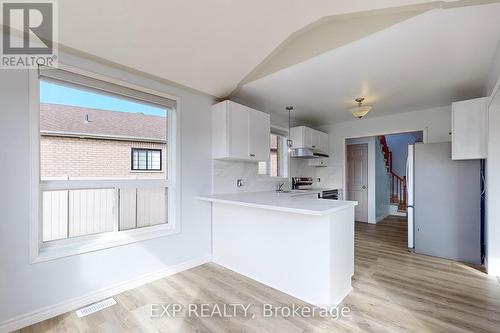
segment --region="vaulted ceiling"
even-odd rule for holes
[[[295,105],[294,118],[316,125],[352,119],[347,109],[354,106],[355,97],[363,97],[374,107],[369,117],[447,105],[454,101],[481,96],[493,64],[500,37],[500,0],[453,0],[433,1],[411,0],[206,0],[105,0],[59,0],[59,44],[64,50],[93,56],[170,82],[206,93],[218,98],[235,98],[263,111],[284,113],[284,105]]]
[[[378,30],[411,16],[407,10],[417,13],[427,8],[471,1],[467,0],[424,1],[418,0],[254,0],[170,0],[166,1],[154,0],[84,0],[59,0],[59,38],[61,44],[74,50],[87,53],[219,97],[226,97],[240,84],[264,76],[281,68],[304,60],[348,41]],[[401,7],[405,8],[406,14],[398,17],[391,17],[368,25],[354,24],[354,34],[347,33],[351,29],[343,27],[344,39],[334,40],[309,52],[299,54],[291,52],[291,58],[283,61],[283,52],[278,52],[274,62],[269,57],[282,49],[283,43],[295,34],[326,17],[347,15],[355,13],[377,11],[389,8],[393,11],[399,12]],[[473,0],[481,2],[489,0]]]
[[[495,56],[498,52],[500,36],[500,2],[485,5],[432,10],[424,12],[381,30],[293,65],[257,78],[240,86],[234,96],[256,108],[286,114],[285,105],[294,105],[294,118],[315,125],[319,125],[355,119],[348,110],[355,106],[354,98],[366,97],[365,103],[374,107],[367,117],[374,117],[449,105],[453,102],[484,96],[485,91]]]

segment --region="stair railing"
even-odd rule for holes
[[[398,209],[403,210],[406,208],[407,194],[407,188],[406,177],[401,177],[392,171],[392,153],[389,149],[386,140],[385,136],[380,136],[380,143],[381,147],[384,157],[386,166],[390,181],[390,202],[393,203],[398,204]]]

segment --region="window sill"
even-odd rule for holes
[[[180,228],[175,228],[168,224],[164,224],[155,226],[117,232],[111,232],[93,235],[82,236],[77,238],[72,238],[52,241],[43,244],[39,250],[37,256],[31,260],[31,264],[39,263],[76,255],[92,252],[152,239],[176,234],[180,232]]]

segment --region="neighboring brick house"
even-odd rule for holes
[[[167,170],[166,118],[160,116],[85,108],[54,104],[41,104],[40,113],[41,153],[41,179],[67,179],[90,178],[124,179],[164,178]]]

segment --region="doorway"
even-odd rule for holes
[[[400,224],[405,235],[404,240],[409,243],[408,248],[413,246],[408,242],[413,239],[413,225],[410,226],[407,209],[408,199],[407,175],[408,147],[415,143],[425,141],[425,131],[413,131],[409,132],[393,133],[361,137],[345,138],[345,154],[344,185],[346,190],[344,196],[346,200],[358,201],[358,205],[355,210],[355,221],[375,224],[384,221],[383,226],[389,221],[394,224]],[[379,230],[385,230],[382,226]]]
[[[349,144],[347,147],[347,200],[357,201],[359,203],[355,208],[355,220],[361,222],[368,222],[368,143],[363,143],[361,144]]]

